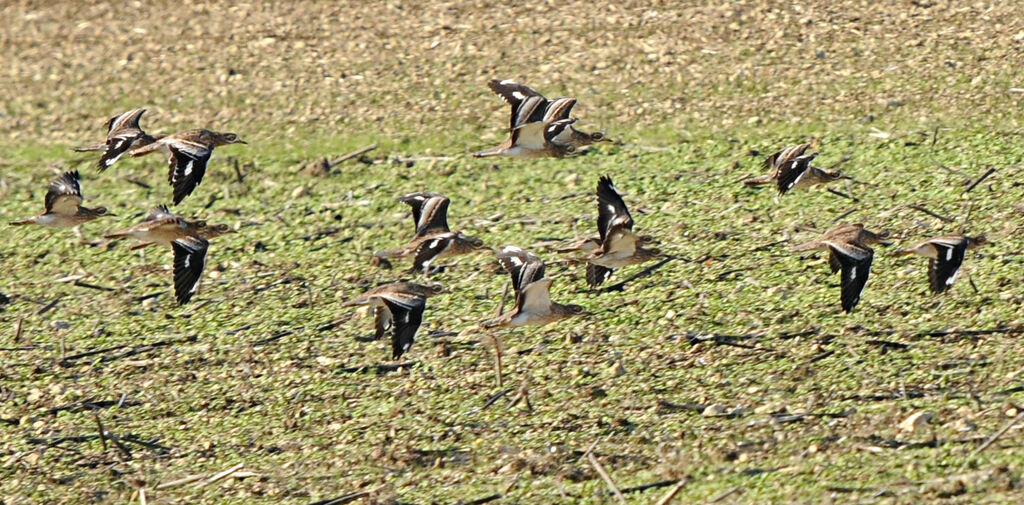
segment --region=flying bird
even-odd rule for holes
[[[474,157],[486,157],[500,155],[523,158],[562,157],[575,152],[592,143],[608,140],[603,132],[583,133],[572,126],[577,120],[569,116],[576,102],[576,98],[558,98],[549,100],[530,87],[508,80],[492,80],[488,84],[491,90],[500,96],[511,108],[509,126],[509,136],[505,142],[493,149],[474,153]]]
[[[819,238],[792,248],[794,252],[814,250],[829,250],[829,263],[832,274],[841,270],[841,307],[847,313],[851,312],[860,299],[870,273],[873,256],[873,251],[869,246],[876,243],[888,245],[883,235],[866,230],[861,223],[851,225],[839,224],[828,230]]]
[[[496,255],[501,266],[510,274],[516,298],[514,309],[484,324],[484,328],[490,328],[506,326],[513,327],[531,325],[539,326],[584,313],[584,308],[578,305],[562,305],[551,300],[549,292],[552,280],[545,277],[545,266],[542,260],[536,255],[514,246],[505,246]]]
[[[597,287],[610,277],[614,269],[645,262],[658,257],[661,252],[654,248],[644,248],[644,244],[650,241],[650,237],[640,237],[633,232],[634,221],[622,197],[608,176],[601,176],[597,186],[598,208],[598,219],[597,226],[599,235],[578,242],[571,247],[559,250],[559,252],[579,251],[589,253],[584,259],[587,263],[587,283],[592,287]]]
[[[233,133],[215,132],[203,129],[196,129],[177,133],[160,138],[149,144],[135,149],[131,153],[132,158],[142,156],[155,152],[162,152],[168,154],[169,170],[169,182],[173,188],[173,202],[176,206],[186,197],[190,195],[202,181],[215,147],[237,143],[248,144]]]
[[[97,164],[98,169],[102,171],[110,167],[126,152],[152,143],[158,139],[144,132],[139,125],[140,118],[147,110],[143,108],[137,108],[122,113],[109,119],[107,126],[107,136],[104,143],[90,146],[76,147],[74,151],[104,151]]]
[[[24,219],[11,221],[10,225],[19,225],[36,224],[49,227],[62,228],[76,227],[86,222],[102,217],[114,215],[104,207],[89,208],[82,206],[83,198],[80,185],[80,177],[78,171],[70,171],[62,174],[50,183],[45,198],[45,211],[41,214]]]
[[[374,252],[374,261],[382,264],[386,263],[386,258],[414,256],[413,271],[429,272],[432,262],[438,259],[472,252],[486,247],[481,240],[467,235],[461,232],[452,232],[448,226],[447,213],[450,202],[449,198],[441,194],[430,192],[418,192],[405,195],[396,199],[411,206],[415,230],[414,238],[405,245],[397,249]]]
[[[831,182],[841,179],[850,179],[840,171],[829,171],[812,165],[813,160],[817,157],[818,153],[805,154],[812,144],[806,143],[787,147],[774,153],[766,159],[763,165],[765,169],[770,170],[769,174],[762,176],[745,179],[744,184],[748,186],[753,186],[767,184],[775,184],[780,195],[784,194],[793,189],[800,189]]]
[[[233,232],[227,225],[208,226],[206,221],[185,219],[170,212],[166,206],[158,206],[149,212],[143,221],[130,228],[105,235],[106,239],[134,238],[142,242],[130,249],[136,249],[156,244],[172,249],[174,255],[173,272],[176,299],[179,305],[185,305],[197,291],[200,278],[205,267],[210,238]]]
[[[389,329],[392,333],[392,359],[397,359],[410,349],[414,342],[415,336],[422,322],[425,309],[426,298],[440,291],[439,286],[427,286],[401,281],[383,285],[371,290],[356,298],[342,304],[342,306],[368,306],[374,308],[376,340],[382,338]]]
[[[906,249],[899,251],[899,254],[914,254],[929,258],[929,268],[928,273],[930,290],[934,293],[943,293],[952,287],[960,270],[967,251],[990,242],[984,235],[973,237],[961,235],[955,235],[935,237],[918,243]]]

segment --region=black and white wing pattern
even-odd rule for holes
[[[69,216],[75,215],[78,211],[79,207],[83,200],[80,185],[80,177],[77,170],[64,173],[49,183],[47,193],[45,197],[45,208],[47,213],[51,213]]]
[[[539,122],[543,120],[547,107],[547,99],[530,87],[508,80],[493,80],[488,83],[489,88],[501,97],[507,103],[511,106],[509,127],[511,131],[526,123]]]
[[[422,322],[425,308],[425,297],[418,294],[401,291],[394,291],[379,295],[390,314],[390,323],[393,328],[392,337],[392,358],[396,359],[409,350],[414,342],[415,336]]]
[[[843,242],[837,242],[827,241],[831,256],[830,263],[837,262],[841,269],[841,305],[843,310],[848,313],[852,311],[859,301],[869,276],[874,252],[869,248]]]
[[[929,260],[929,277],[931,292],[940,293],[947,291],[954,284],[966,254],[968,246],[968,240],[964,237],[939,237],[930,241],[936,252],[936,257]]]
[[[608,176],[601,176],[597,188],[598,204],[598,229],[602,243],[605,243],[613,228],[621,228],[627,230],[632,230],[633,224],[633,219],[621,196]]]
[[[816,153],[805,155],[801,155],[786,161],[778,167],[777,181],[777,188],[780,194],[784,194],[797,185],[800,181],[811,169],[811,163],[817,155]]]
[[[511,106],[509,130],[514,130],[518,127],[528,123],[545,122],[568,118],[576,101],[574,98],[561,98],[549,100],[532,88],[510,80],[493,80],[488,83],[489,88],[501,97],[507,103]]]
[[[570,119],[570,113],[577,101],[575,98],[559,98],[552,100],[548,100],[547,108],[543,120],[546,122],[552,122]]]
[[[108,124],[108,133],[103,153],[98,163],[98,167],[101,172],[113,165],[123,154],[136,145],[145,134],[139,126],[139,120],[146,109],[140,108],[128,111],[112,118]]]
[[[505,246],[496,255],[497,259],[503,268],[510,274],[514,290],[518,295],[525,287],[534,282],[543,279],[545,274],[545,263],[536,255],[514,246]]]
[[[147,222],[154,221],[158,221],[166,219],[171,219],[177,217],[164,205],[160,205],[155,207],[147,214],[143,220]]]
[[[426,298],[435,293],[437,288],[400,281],[380,286],[350,301],[344,303],[343,306],[369,305],[375,309],[375,320],[376,338],[380,338],[390,330],[392,331],[392,355],[395,360],[411,348],[418,329],[422,322]]]
[[[572,135],[572,130],[571,125],[578,120],[565,118],[548,122],[545,122],[544,137],[545,142],[551,144],[566,145]]]
[[[456,239],[458,233],[448,232],[434,236],[423,241],[418,247],[414,258],[413,271],[420,271],[428,273],[431,262],[441,256],[452,244]]]
[[[609,278],[610,278],[613,272],[613,269],[592,263],[587,263],[586,280],[589,286],[596,287],[600,285]]]
[[[764,168],[768,170],[774,170],[804,154],[811,144],[809,143],[799,145],[789,146],[778,151],[769,156],[763,163]]]
[[[448,232],[450,231],[447,221],[447,212],[450,202],[449,198],[440,194],[429,192],[407,194],[397,200],[411,206],[415,223],[417,237],[425,236],[431,233]]]
[[[374,339],[379,340],[393,327],[393,319],[391,311],[386,307],[374,307],[374,311],[375,319],[374,323],[375,329],[375,334]]]
[[[173,202],[176,206],[186,197],[190,195],[201,182],[206,170],[213,151],[211,147],[195,142],[177,140],[167,144],[171,153],[169,160],[169,181],[173,188]]]
[[[190,236],[177,239],[172,242],[172,246],[174,253],[174,270],[173,268],[175,293],[179,305],[183,305],[188,302],[198,289],[200,278],[206,263],[206,259],[209,243],[206,239],[195,236]]]

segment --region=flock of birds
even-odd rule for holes
[[[521,158],[564,157],[607,139],[603,132],[587,133],[575,129],[576,118],[570,117],[576,98],[547,99],[532,88],[509,80],[492,80],[488,86],[511,107],[508,139],[494,149],[475,153],[476,158],[499,155]],[[133,109],[108,120],[106,141],[74,150],[103,152],[96,166],[103,172],[125,154],[136,157],[156,152],[167,153],[173,204],[177,205],[200,185],[215,147],[244,142],[235,134],[196,129],[165,136],[149,136],[138,124],[145,109]],[[645,262],[663,255],[656,249],[646,247],[654,239],[633,233],[634,221],[625,203],[609,176],[599,178],[596,189],[598,208],[597,232],[557,251],[576,254],[587,265],[586,280],[590,287],[597,287],[610,277],[615,269]],[[139,224],[104,236],[110,239],[131,237],[142,241],[131,249],[157,244],[174,250],[174,293],[179,304],[186,304],[197,291],[211,238],[234,231],[228,227],[180,217],[162,205],[153,209]],[[445,195],[421,191],[397,199],[411,207],[415,228],[414,239],[400,248],[373,253],[373,263],[388,267],[390,258],[413,257],[413,271],[428,275],[437,269],[431,264],[442,258],[489,248],[481,240],[450,229],[446,218],[450,201]],[[510,276],[515,298],[515,308],[482,325],[486,328],[544,325],[585,312],[579,305],[564,305],[550,300],[551,279],[545,276],[545,264],[537,255],[514,246],[505,246],[496,251],[497,260]],[[857,305],[869,277],[873,256],[872,244],[887,244],[887,234],[868,231],[862,224],[838,224],[810,242],[794,247],[793,251],[828,250],[831,273],[841,271],[841,308],[848,313]],[[377,339],[391,331],[392,357],[397,358],[410,349],[423,318],[427,298],[440,290],[437,286],[398,281],[379,286],[343,305],[373,308]],[[807,153],[813,144],[802,144],[782,149],[765,159],[766,175],[743,180],[747,186],[773,184],[781,194],[849,177],[811,164],[818,153]],[[104,207],[84,208],[78,171],[69,171],[49,183],[44,213],[10,223],[69,228],[112,214]],[[943,293],[953,285],[967,251],[986,242],[985,236],[947,235],[926,240],[900,251],[929,258],[929,286],[934,293]]]

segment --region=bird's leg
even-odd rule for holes
[[[499,339],[495,335],[494,339],[495,359],[495,366],[497,378],[497,382],[499,390],[503,387],[502,367],[501,362],[501,347]]]
[[[494,349],[494,363],[495,373],[497,380],[497,384],[499,389],[503,387],[503,380],[501,362],[502,347],[501,342],[498,336],[492,334],[488,336]]]
[[[965,269],[964,270],[963,274],[964,273],[967,278],[968,282],[974,290],[975,294],[979,294],[980,292],[973,280],[972,276],[971,276],[969,271]]]
[[[511,283],[507,281],[504,286],[502,294],[500,298],[499,304],[496,311],[495,317],[499,317],[503,314],[506,301],[508,294],[510,284]]]

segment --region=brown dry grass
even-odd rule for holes
[[[977,117],[1004,117],[1024,45],[1024,22],[1013,2],[960,3],[923,0],[874,2],[622,2],[562,1],[511,5],[507,2],[315,2],[273,3],[135,2],[88,5],[78,2],[17,2],[1,9],[0,46],[7,62],[0,71],[1,132],[10,140],[66,144],[94,137],[98,120],[128,106],[150,106],[150,124],[230,126],[242,132],[321,132],[333,135],[376,134],[402,139],[441,127],[498,136],[493,127],[500,105],[482,84],[496,76],[521,79],[550,94],[573,94],[584,97],[578,112],[591,125],[614,125],[617,131],[648,127],[682,128],[717,127],[750,121],[845,121],[889,114],[914,119],[968,110]]]
[[[1024,153],[1012,137],[990,134],[1019,128],[1016,82],[1024,24],[1010,3],[815,2],[676,2],[424,3],[149,3],[9,2],[0,7],[0,215],[5,219],[37,211],[49,163],[72,164],[65,146],[98,139],[102,118],[131,106],[151,108],[145,124],[154,132],[204,125],[238,131],[253,144],[217,150],[240,159],[249,178],[238,182],[225,159],[217,158],[200,192],[182,205],[184,213],[236,225],[241,233],[218,239],[196,303],[177,309],[168,298],[167,252],[133,253],[93,237],[107,227],[127,224],[167,196],[161,159],[128,160],[101,175],[83,167],[88,194],[121,215],[86,229],[87,240],[35,229],[0,235],[0,263],[17,273],[0,280],[12,303],[1,307],[0,395],[0,488],[3,502],[136,502],[135,485],[151,488],[151,503],[307,503],[359,489],[378,489],[377,502],[452,503],[503,492],[502,503],[603,502],[604,485],[580,456],[597,439],[597,457],[622,487],[665,479],[693,478],[677,502],[720,502],[982,499],[1012,503],[1020,485],[1019,428],[976,458],[967,457],[1020,410],[1020,288],[1019,166]],[[508,381],[527,381],[534,410],[509,405],[515,390],[484,411],[485,399],[495,393],[489,354],[479,335],[460,332],[492,312],[502,281],[484,256],[466,257],[441,278],[453,291],[431,300],[412,369],[378,376],[345,368],[381,362],[385,343],[354,341],[370,324],[338,310],[338,302],[401,273],[366,268],[369,251],[396,245],[409,230],[405,211],[392,197],[424,186],[453,195],[453,222],[497,245],[580,234],[593,225],[592,180],[612,172],[643,227],[680,255],[707,261],[674,262],[619,294],[585,293],[578,268],[555,267],[557,298],[605,311],[558,328],[509,333]],[[944,299],[924,295],[924,261],[879,255],[869,294],[850,317],[835,310],[835,285],[821,259],[799,259],[777,242],[799,223],[823,225],[848,210],[909,240],[956,229],[903,206],[912,202],[958,218],[972,207],[975,225],[1000,236],[968,261],[979,290],[964,279]],[[291,170],[297,162],[373,140],[389,151],[460,153],[499,139],[506,109],[483,85],[493,77],[518,78],[551,95],[578,94],[581,125],[650,146],[690,137],[700,140],[665,150],[615,146],[595,155],[530,165],[503,161],[501,169],[463,158],[437,163],[345,165],[330,177],[312,180]],[[841,187],[864,198],[856,204],[820,191],[778,202],[731,182],[761,160],[751,152],[817,133],[826,136],[822,156],[870,184]],[[240,463],[253,474],[212,484],[153,489],[188,475],[210,476]],[[94,411],[110,432],[161,445],[128,444],[132,457],[98,439]],[[898,431],[900,421],[920,410],[936,414],[932,426],[916,434]],[[961,191],[984,170],[977,164],[999,166],[999,173],[966,197]],[[929,335],[930,330],[1003,327],[1009,333]],[[72,275],[112,290],[101,292],[57,279]],[[651,503],[658,491],[626,494],[632,503]],[[721,418],[693,412],[711,404],[727,409]],[[895,134],[883,140],[867,132],[875,124]],[[708,331],[743,336],[701,342]],[[151,191],[125,182],[128,175],[155,185]],[[10,339],[16,321],[24,321],[24,335]]]

